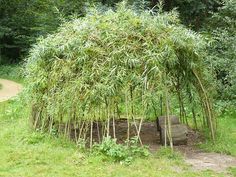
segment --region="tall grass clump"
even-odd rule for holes
[[[166,124],[168,128],[166,132],[171,142],[171,136],[169,116],[172,112],[173,106],[171,101],[173,97],[177,98],[179,105],[179,111],[182,121],[185,122],[185,103],[187,99],[192,103],[197,103],[202,109],[201,113],[205,127],[209,129],[214,140],[215,132],[215,122],[208,90],[207,70],[204,64],[205,52],[205,43],[201,36],[187,29],[179,23],[178,15],[174,12],[161,14],[148,11],[137,14],[123,3],[120,3],[115,11],[111,10],[104,12],[93,10],[85,17],[65,23],[56,33],[38,41],[31,50],[26,63],[27,90],[31,112],[31,120],[33,128],[51,132],[57,132],[69,137],[73,136],[78,141],[87,139],[92,147],[94,127],[100,123],[102,127],[97,126],[96,130],[99,141],[111,135],[116,139],[116,120],[124,116],[127,120],[127,139],[130,140],[130,128],[131,122],[136,128],[136,134],[141,144],[140,132],[142,127],[142,122],[150,116],[156,117],[162,113],[167,115]],[[137,117],[140,121],[134,121]]]

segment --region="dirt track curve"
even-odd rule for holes
[[[20,91],[21,93],[22,87],[22,85],[12,81],[3,79],[0,79],[0,83],[2,86],[2,88],[0,90],[0,102],[2,102],[12,98],[13,97],[15,97]]]

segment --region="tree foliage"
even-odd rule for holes
[[[189,26],[196,30],[198,30],[204,23],[207,18],[211,16],[211,12],[215,11],[218,9],[216,8],[220,6],[220,0],[195,0],[165,0],[164,3],[165,6],[164,6],[166,10],[170,10],[176,7],[180,14],[180,16],[183,22],[184,23]]]
[[[232,0],[228,0],[223,3],[223,6],[218,9],[218,12],[214,13],[212,17],[209,19],[208,24],[205,31],[211,34],[212,39],[212,43],[209,47],[209,52],[211,56],[209,58],[209,62],[213,68],[215,72],[218,82],[218,87],[219,98],[223,99],[232,100],[236,99],[236,61],[235,63],[236,55],[236,19],[236,1]]]
[[[45,35],[54,31],[59,27],[62,22],[62,19],[70,15],[75,14],[84,15],[84,1],[70,0],[36,0],[38,1],[30,0],[0,0],[0,59],[0,63],[6,62],[11,63],[19,61],[21,56],[26,52],[32,43],[34,43],[36,38],[42,35]]]

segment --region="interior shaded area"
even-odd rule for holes
[[[116,139],[118,143],[124,144],[128,138],[128,128],[129,129],[129,139],[137,137],[137,131],[140,121],[138,120],[134,121],[130,121],[129,128],[128,127],[127,119],[120,119],[115,121],[115,127],[112,120],[110,120],[109,125],[109,135],[107,135],[106,127],[107,123],[96,121],[98,122],[93,122],[93,125],[89,124],[85,125],[81,125],[81,128],[77,127],[75,128],[72,124],[69,131],[71,132],[70,137],[71,139],[77,141],[79,137],[79,139],[85,139],[88,147],[92,137],[93,144],[102,142],[102,138],[109,136]],[[149,146],[150,150],[154,150],[158,149],[162,145],[164,145],[161,139],[161,130],[159,129],[156,121],[144,121],[142,125],[140,132],[140,138],[139,143]],[[186,140],[174,141],[174,145],[178,146],[181,145],[185,145],[189,144],[191,145],[197,142],[198,137],[197,133],[190,128],[186,126],[187,129],[186,134]],[[177,132],[174,129],[172,137],[176,137]],[[182,131],[180,125],[178,130]],[[65,129],[65,126],[60,128]],[[91,130],[92,126],[92,131]],[[82,127],[82,132],[81,130]]]

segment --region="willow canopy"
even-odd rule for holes
[[[143,120],[160,115],[160,99],[164,102],[163,114],[169,115],[172,111],[173,104],[178,103],[181,117],[184,117],[184,98],[189,92],[201,107],[201,112],[213,138],[214,138],[214,122],[211,105],[205,87],[207,83],[204,77],[207,72],[204,65],[205,44],[199,35],[180,24],[176,13],[155,14],[149,11],[138,14],[120,4],[115,11],[111,10],[105,12],[93,11],[85,17],[74,20],[65,24],[55,33],[40,41],[32,48],[26,64],[26,69],[28,84],[29,102],[32,108],[31,120],[34,127],[51,132],[56,131],[67,135],[71,134],[71,129],[78,129],[76,139],[82,138],[84,134],[91,131],[93,122],[104,122],[103,136],[109,135],[109,121],[114,122],[121,117],[127,118],[128,123],[135,119],[142,119],[137,127],[137,134],[139,134]],[[176,103],[171,104],[172,97]]]

